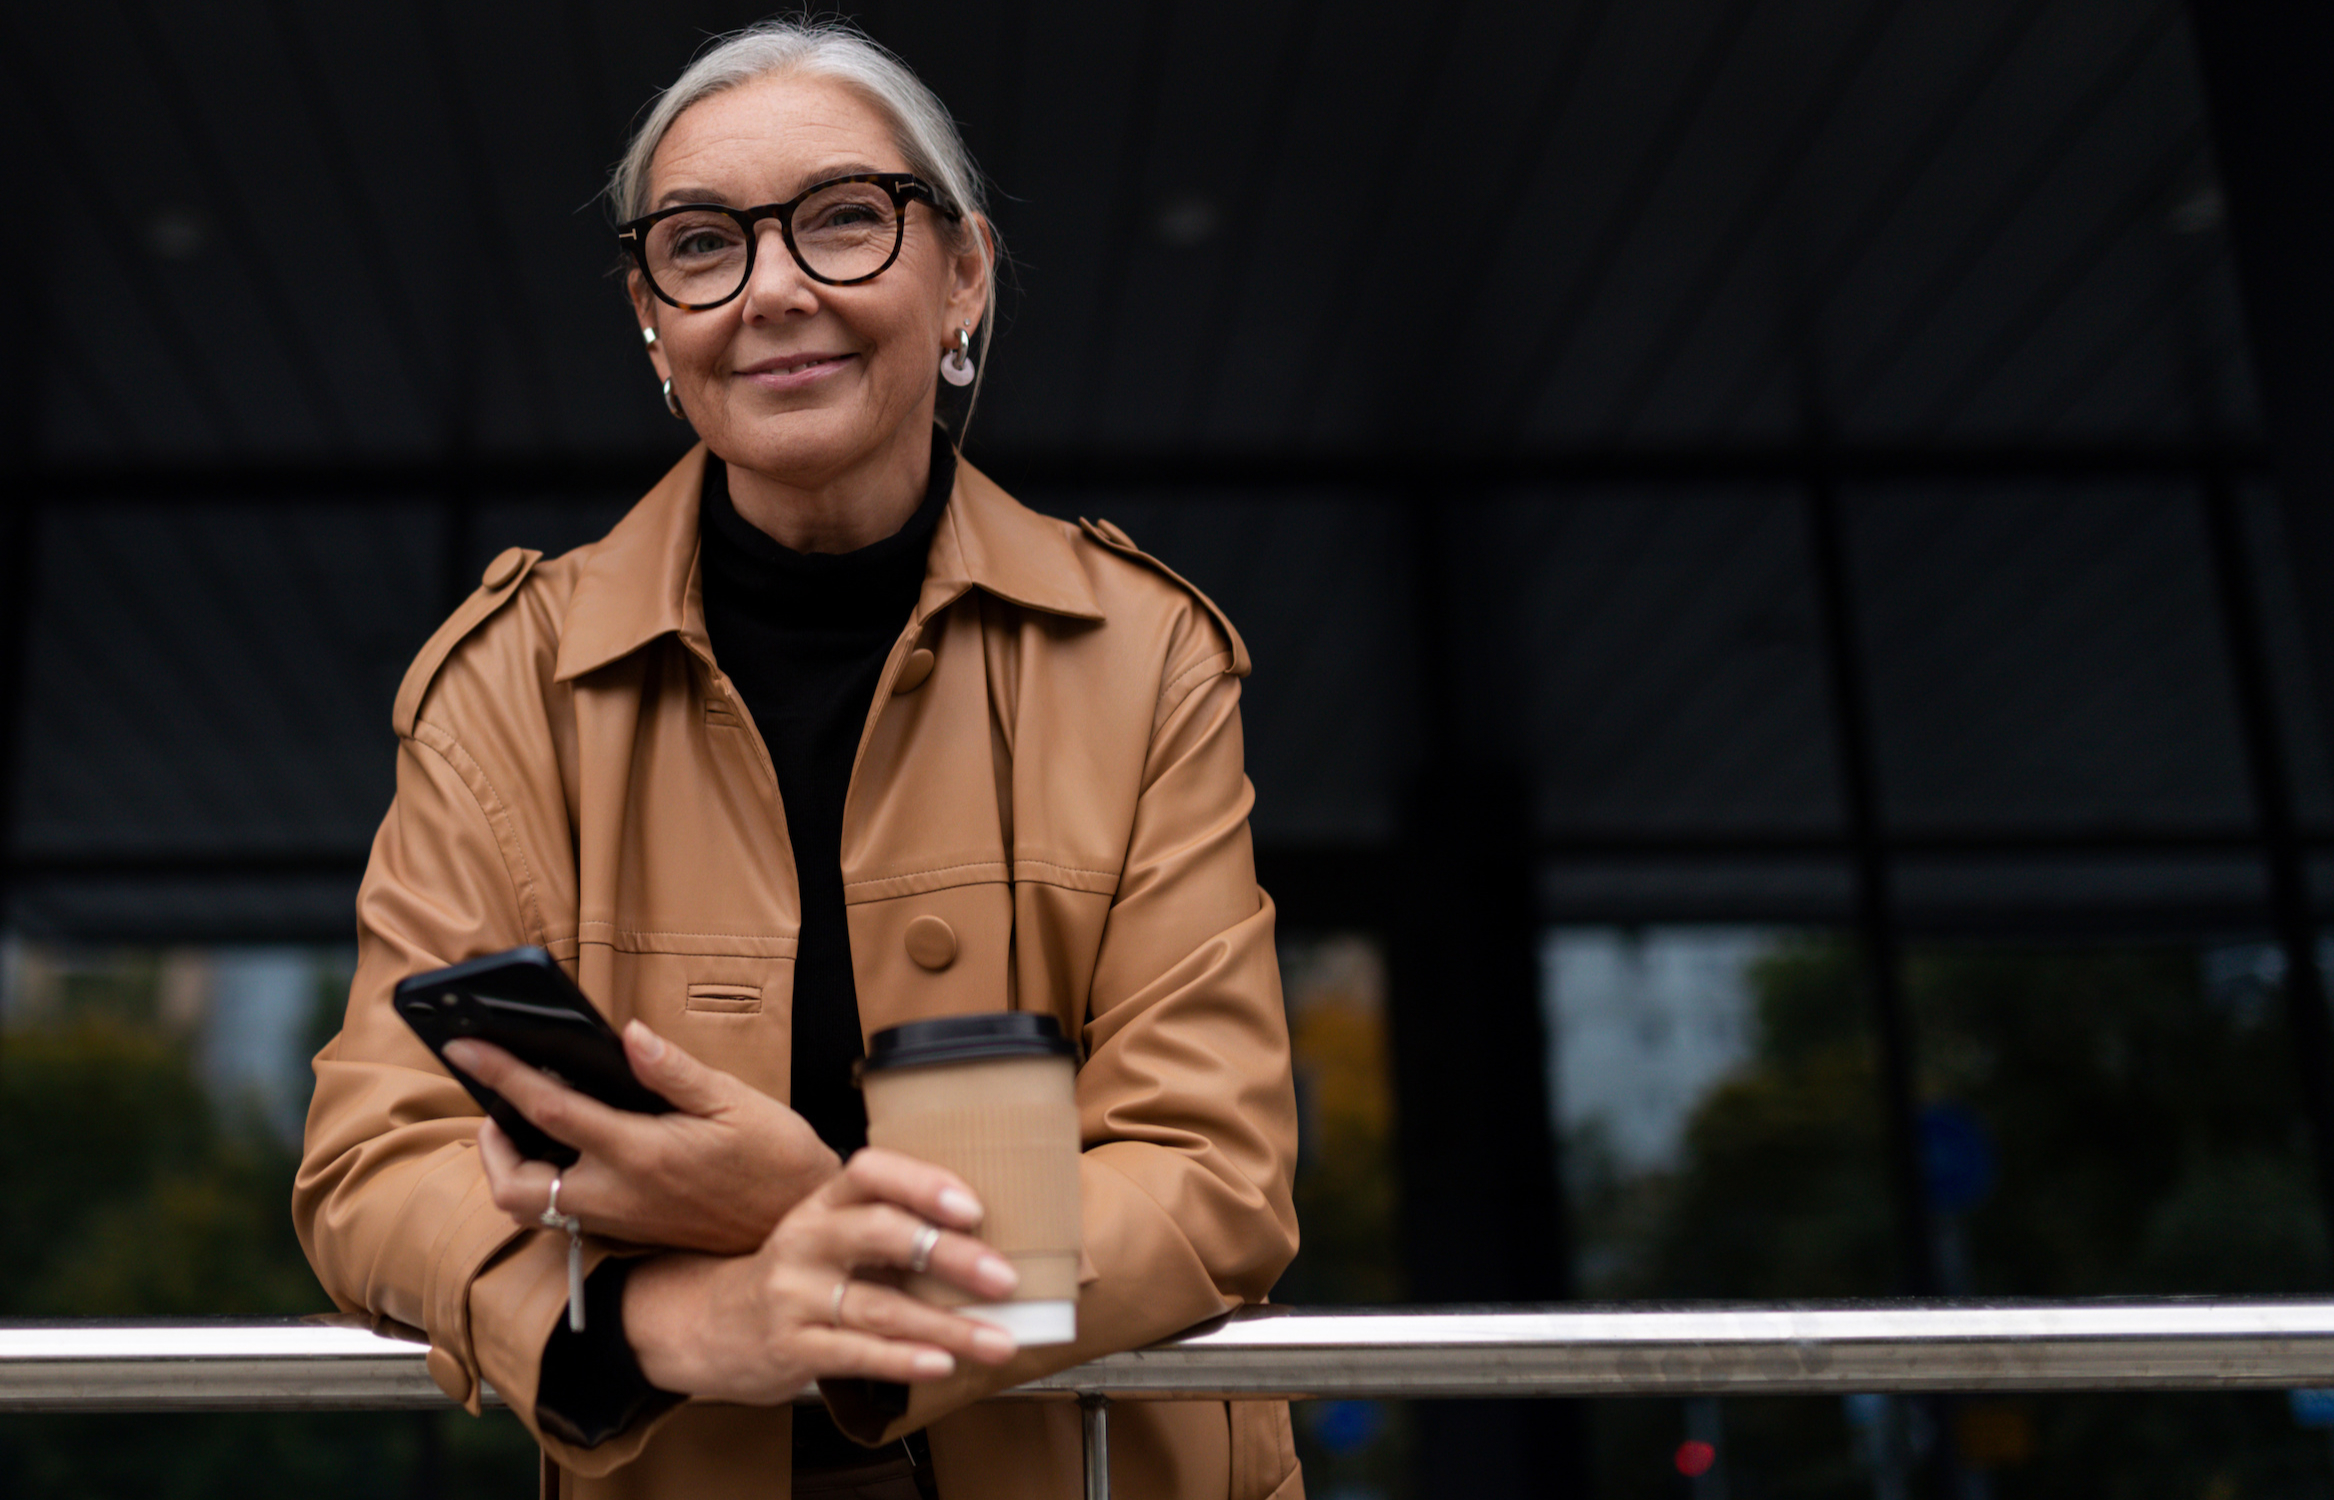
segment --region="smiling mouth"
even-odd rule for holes
[[[785,361],[769,361],[747,368],[739,373],[751,376],[788,376],[798,374],[824,366],[838,364],[852,356],[840,353],[808,355]]]

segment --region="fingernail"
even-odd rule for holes
[[[956,1366],[952,1356],[940,1351],[923,1351],[914,1356],[912,1367],[917,1375],[932,1378],[943,1377],[952,1373]]]
[[[980,1221],[983,1211],[980,1204],[971,1194],[960,1189],[951,1188],[941,1191],[938,1202],[943,1211],[961,1223],[969,1225]]]
[[[985,1288],[998,1293],[1008,1292],[1018,1285],[1019,1276],[1010,1263],[1000,1257],[992,1255],[981,1258],[976,1267],[976,1277]]]
[[[465,1065],[474,1060],[475,1045],[469,1041],[455,1040],[447,1043],[443,1049],[443,1055],[446,1060],[457,1065]]]
[[[627,1031],[635,1045],[648,1060],[654,1061],[662,1058],[666,1046],[659,1036],[638,1020],[627,1022]]]
[[[1002,1360],[1010,1357],[1017,1352],[1018,1343],[1010,1334],[999,1328],[984,1325],[977,1330],[973,1338],[976,1348],[984,1355],[994,1359]]]

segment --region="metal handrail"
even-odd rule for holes
[[[1994,1302],[1327,1309],[1252,1307],[1140,1350],[1104,1357],[1003,1393],[1003,1400],[1103,1396],[1116,1399],[1679,1395],[2090,1389],[2186,1389],[2334,1385],[2334,1300],[2231,1300],[2195,1298],[2054,1303]],[[425,1368],[425,1345],[373,1332],[351,1319],[0,1322],[0,1411],[411,1409],[447,1403]]]
[[[2010,1302],[1510,1307],[1394,1309],[1249,1308],[1141,1350],[1107,1356],[1004,1392],[1001,1399],[1080,1399],[1084,1405],[1089,1497],[1107,1496],[1107,1404],[1127,1399],[1836,1394],[1878,1392],[2277,1388],[2334,1385],[2334,1300],[2152,1299],[2062,1303]],[[0,1411],[422,1409],[448,1403],[425,1369],[425,1346],[376,1333],[345,1318],[258,1322],[0,1322]]]

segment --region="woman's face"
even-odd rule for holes
[[[898,261],[871,282],[833,287],[809,279],[788,253],[775,222],[761,222],[752,278],[740,296],[708,311],[686,312],[655,299],[636,269],[629,286],[642,326],[658,332],[649,357],[715,455],[794,487],[815,488],[918,459],[929,439],[939,361],[966,320],[978,327],[987,277],[977,251],[952,252],[943,218],[926,204],[911,202]],[[659,144],[650,169],[649,211],[687,201],[746,207],[790,200],[814,183],[853,173],[909,170],[883,114],[854,91],[827,78],[778,74],[713,95],[682,112]]]

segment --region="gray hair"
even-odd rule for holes
[[[620,223],[646,215],[653,155],[678,116],[714,94],[775,74],[794,73],[833,79],[855,89],[889,119],[896,145],[913,173],[935,186],[943,200],[965,214],[961,223],[942,219],[943,233],[959,253],[970,238],[988,272],[986,302],[978,332],[979,373],[967,397],[966,422],[985,376],[997,311],[997,249],[982,179],[947,108],[901,59],[846,21],[805,18],[772,18],[712,40],[673,84],[659,95],[611,173],[607,192]]]

